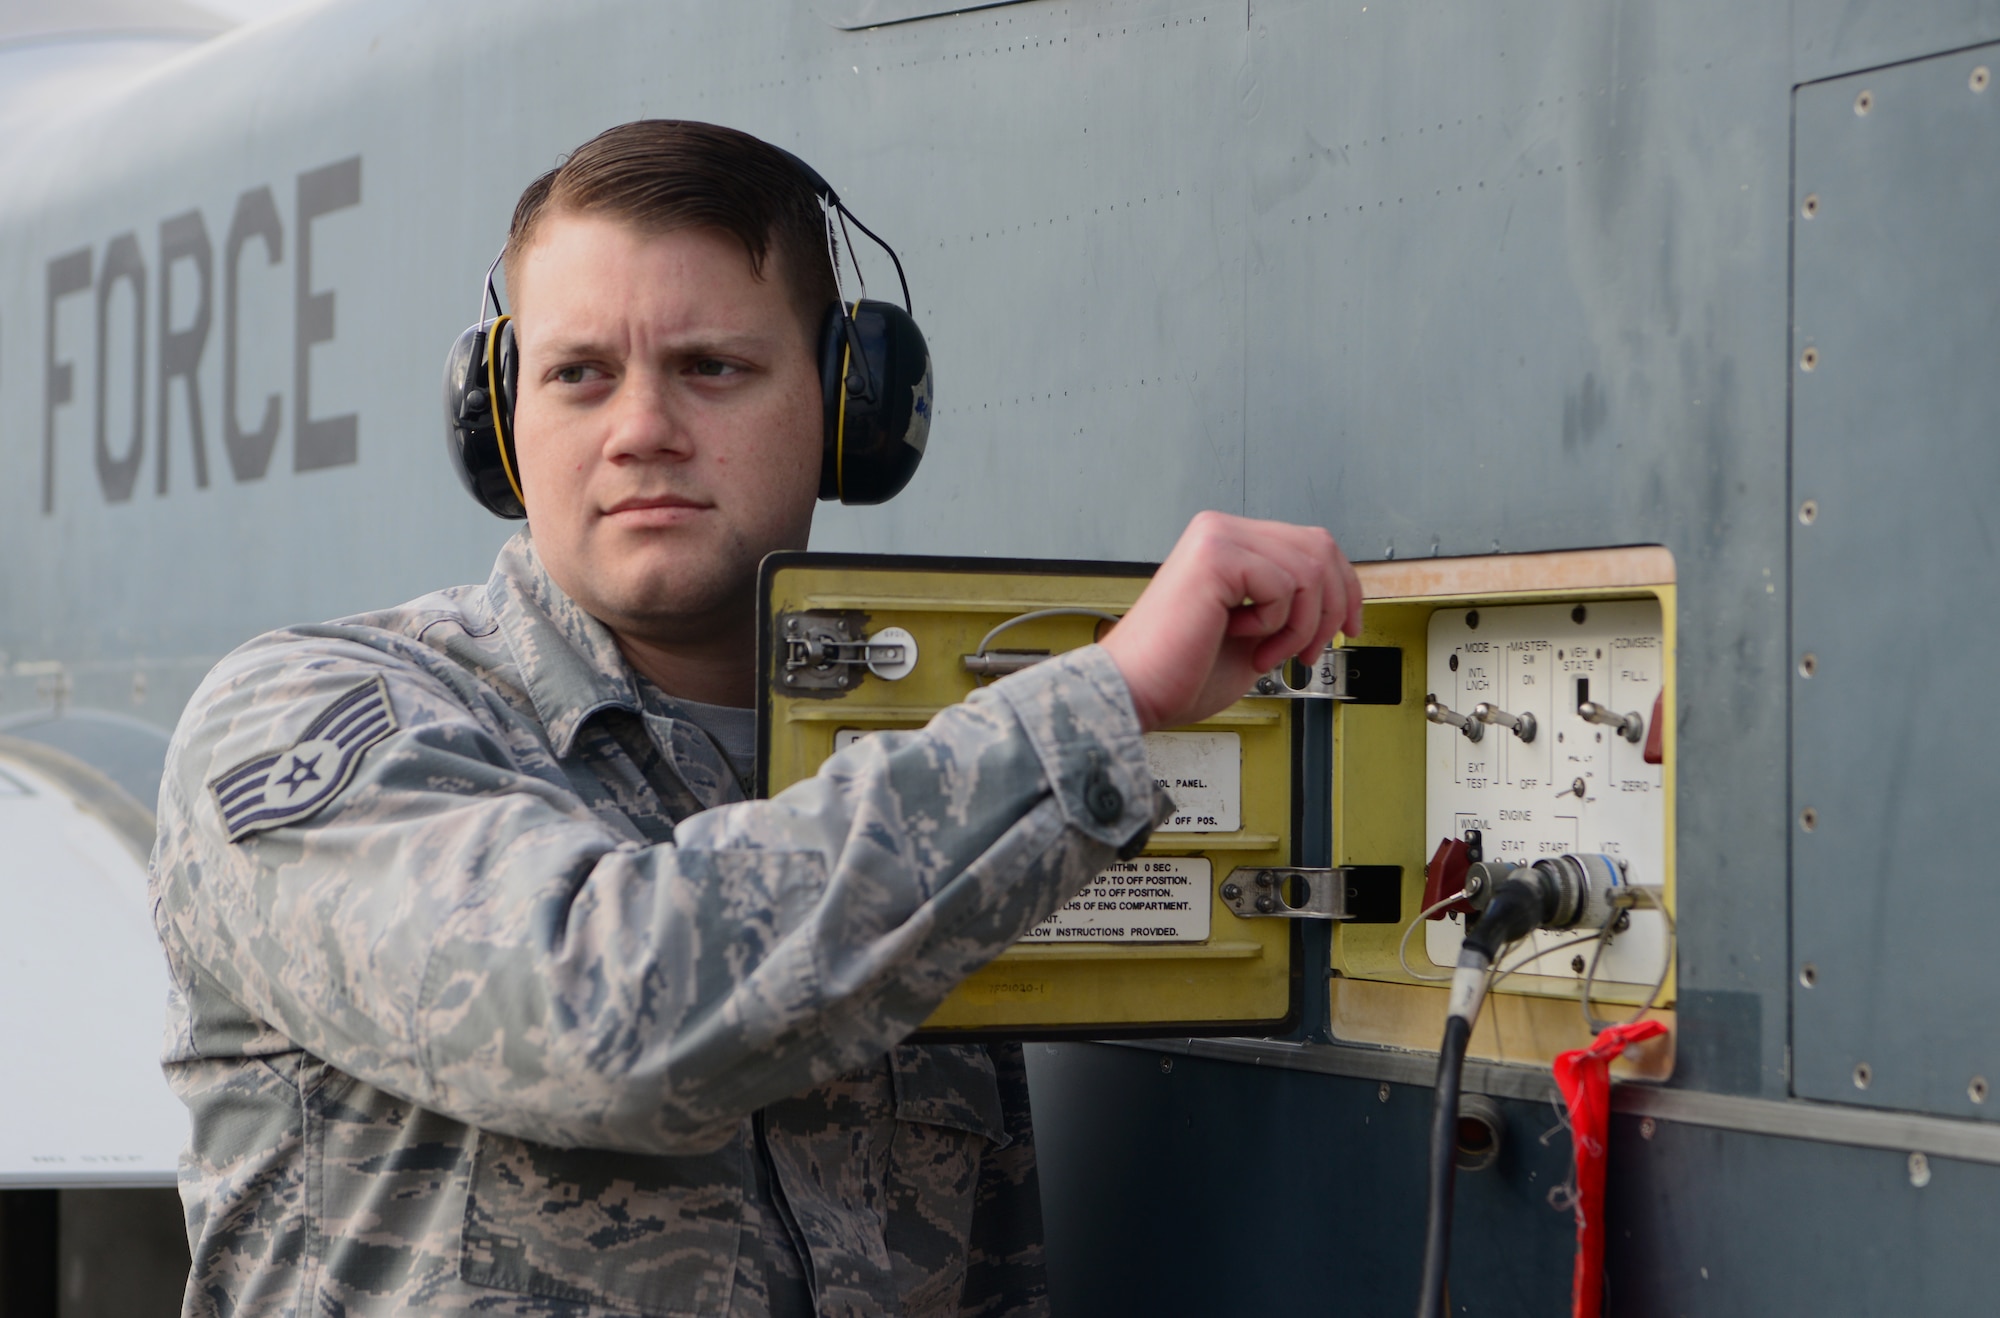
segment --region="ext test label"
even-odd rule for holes
[[[1022,944],[1193,942],[1206,941],[1210,931],[1212,866],[1207,858],[1143,856],[1132,860],[1115,862],[1047,920],[1026,934]]]

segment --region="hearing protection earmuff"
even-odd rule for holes
[[[886,502],[908,484],[925,452],[932,409],[932,370],[927,345],[913,318],[906,279],[895,251],[849,212],[831,186],[805,162],[786,152],[826,209],[829,251],[837,288],[841,277],[832,239],[832,225],[852,223],[890,255],[901,283],[904,306],[862,297],[851,303],[838,298],[823,317],[817,345],[823,404],[823,444],[819,497],[856,505]],[[512,424],[520,363],[510,316],[502,310],[492,278],[500,263],[497,257],[486,278],[478,321],[459,335],[447,356],[444,384],[448,450],[455,470],[476,501],[499,517],[517,519],[526,517]],[[489,299],[496,315],[485,316]]]

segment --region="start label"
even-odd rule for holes
[[[1145,751],[1156,781],[1174,800],[1177,813],[1159,828],[1159,832],[1235,832],[1241,830],[1241,737],[1235,732],[1155,732],[1144,736]]]
[[[1205,941],[1209,937],[1212,896],[1212,865],[1207,858],[1145,856],[1112,864],[1051,917],[1025,935],[1024,943],[1140,943]]]

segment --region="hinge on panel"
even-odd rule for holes
[[[1316,919],[1357,923],[1401,923],[1401,866],[1344,866],[1327,868],[1303,867],[1241,867],[1228,874],[1219,892],[1231,912],[1242,918]]]
[[[822,611],[777,614],[780,684],[792,692],[846,692],[859,686],[866,671],[893,681],[907,674],[915,664],[916,640],[901,628],[887,628],[872,637],[866,636],[867,616],[859,611]]]
[[[1292,665],[1283,665],[1259,678],[1249,695],[1278,698],[1325,698],[1346,704],[1391,705],[1402,703],[1402,650],[1396,647],[1327,646],[1315,664],[1304,673],[1304,683],[1294,686],[1287,671]]]

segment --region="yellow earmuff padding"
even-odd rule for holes
[[[497,350],[502,326],[511,319],[511,315],[502,314],[493,321],[487,332],[486,353],[489,404],[492,413],[501,462],[510,486],[525,512],[525,498],[509,454],[510,442],[497,385]]]
[[[843,335],[844,344],[840,378],[840,398],[836,431],[836,492],[840,501],[845,503],[844,480],[845,471],[844,454],[845,421],[848,401],[848,380],[853,342],[857,329],[852,333]],[[858,313],[860,303],[858,299],[848,317],[851,326],[854,313]]]

